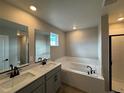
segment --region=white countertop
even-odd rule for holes
[[[18,84],[15,86],[13,84],[13,87],[8,89],[5,89],[0,86],[0,93],[14,93],[19,90],[26,86],[37,79],[43,76],[48,73],[48,72],[61,65],[60,63],[56,63],[51,61],[49,62],[48,63],[47,65],[44,65],[40,65],[33,67],[32,68],[22,72],[20,72],[20,75],[28,72],[34,74],[32,75],[36,75],[35,76],[28,80],[25,80],[25,82],[22,82]],[[1,79],[0,82],[0,84],[5,80],[3,79]],[[6,78],[9,80],[11,79],[11,80],[14,78],[8,78],[10,77]],[[49,64],[52,64],[50,63],[54,64],[56,65],[48,65]]]

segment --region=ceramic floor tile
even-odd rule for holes
[[[62,87],[60,91],[58,92],[61,93],[85,93],[87,92],[83,92],[79,90],[69,86],[64,84],[62,84]]]
[[[115,81],[112,81],[112,89],[119,92],[124,93],[124,83]]]

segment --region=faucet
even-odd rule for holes
[[[90,71],[88,71],[88,74],[92,74],[95,73],[95,69],[94,71],[91,66],[87,66],[88,69],[89,67]]]
[[[49,59],[45,58],[42,60],[42,64],[45,65],[48,60]]]
[[[44,65],[45,65],[48,59],[47,58],[43,58],[39,57],[38,60],[38,62],[41,62],[43,66]]]
[[[10,64],[10,70],[13,70],[13,66],[14,65]]]
[[[19,69],[18,67],[14,66],[11,64],[10,66],[11,70],[10,74],[10,78],[12,78],[20,74]]]
[[[42,62],[42,58],[40,56],[38,59],[38,62]]]

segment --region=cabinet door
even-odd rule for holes
[[[57,91],[60,87],[61,86],[61,82],[60,71],[56,73],[54,77],[54,81],[55,91],[56,93]]]
[[[46,82],[46,93],[55,93],[55,88],[54,79],[54,75],[50,77]]]
[[[40,85],[39,87],[35,89],[32,93],[45,93],[45,86],[44,85]]]
[[[38,90],[41,91],[42,87],[45,85],[44,82],[45,84],[45,77],[44,76],[40,78],[35,80],[35,81],[21,89],[16,92],[17,93],[35,93],[35,90],[38,89],[36,92],[36,93],[45,93],[43,92],[37,92]],[[46,88],[42,89],[45,90],[45,89]],[[39,86],[43,86],[41,87]]]
[[[60,75],[60,71],[56,73],[52,76],[46,81],[46,93],[56,93],[60,86],[61,86]]]

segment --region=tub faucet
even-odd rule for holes
[[[95,73],[95,69],[94,71],[91,66],[87,66],[88,69],[89,67],[90,71],[88,71],[88,74],[92,74]]]

